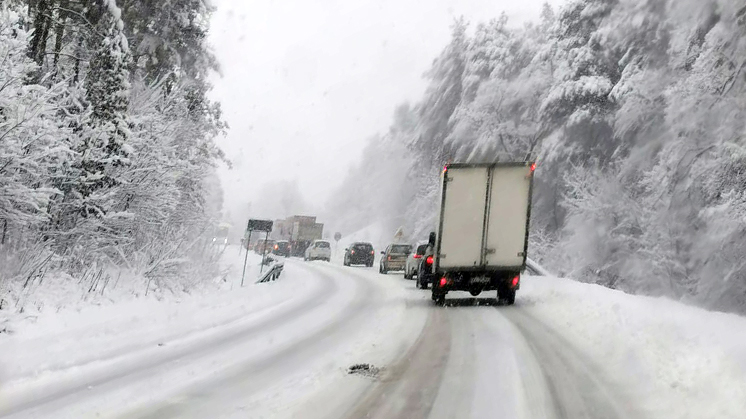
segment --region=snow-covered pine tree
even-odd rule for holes
[[[116,5],[115,0],[103,0],[107,11],[98,24],[104,36],[93,55],[86,79],[86,101],[90,109],[87,120],[80,129],[81,139],[78,150],[81,156],[80,165],[81,170],[78,191],[83,199],[81,211],[81,216],[104,216],[113,205],[101,200],[105,196],[109,196],[108,191],[119,183],[116,173],[116,168],[129,162],[128,156],[133,149],[126,143],[130,133],[130,123],[128,115],[129,92],[130,88],[129,76],[130,56],[128,43],[123,31],[124,23],[121,19],[121,11]]]

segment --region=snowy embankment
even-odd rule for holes
[[[0,365],[0,381],[5,389],[48,383],[52,385],[57,379],[68,379],[119,363],[128,363],[150,356],[152,351],[165,346],[185,345],[238,325],[248,315],[259,317],[274,310],[297,296],[299,284],[290,285],[282,282],[282,278],[273,284],[255,284],[259,271],[261,258],[253,253],[249,254],[244,288],[240,286],[244,257],[237,258],[238,247],[229,247],[224,258],[225,282],[215,287],[206,287],[199,293],[179,296],[167,295],[143,297],[102,305],[84,305],[58,311],[48,310],[12,323],[12,332],[0,334],[0,351],[3,355]],[[300,283],[300,287],[311,288],[314,283]]]
[[[545,277],[525,277],[516,305],[552,329],[585,353],[590,361],[613,375],[620,388],[630,389],[637,396],[635,402],[652,417],[667,418],[746,418],[746,318],[737,315],[707,311],[662,298],[636,296],[594,285],[579,283],[571,280]]]

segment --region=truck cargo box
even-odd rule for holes
[[[448,164],[443,172],[441,206],[435,256],[435,271],[465,271],[522,270],[525,266],[527,247],[534,162],[520,162],[516,163],[475,164]]]

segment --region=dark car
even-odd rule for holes
[[[289,241],[283,240],[278,240],[275,244],[272,250],[272,253],[279,256],[290,257],[291,253],[291,246]]]
[[[345,251],[343,264],[346,266],[357,265],[364,265],[368,267],[372,267],[374,262],[375,252],[372,244],[365,242],[356,242],[349,246]]]
[[[429,283],[434,283],[434,274],[433,269],[434,257],[434,252],[436,240],[436,234],[432,231],[429,236],[429,240],[423,255],[421,257],[417,277],[417,287],[421,289],[427,289]]]
[[[428,289],[428,284],[433,282],[433,255],[431,254],[422,256],[417,276],[417,287],[421,289]]]

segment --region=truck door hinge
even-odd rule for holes
[[[447,182],[451,181],[454,179],[451,177],[447,177],[447,175],[444,179],[446,183]]]
[[[489,249],[485,249],[485,253],[486,255],[491,254],[492,254],[496,253],[496,249],[492,248],[487,248]]]
[[[517,256],[520,257],[521,257],[525,256],[525,252],[518,252]]]
[[[446,258],[446,254],[441,254],[440,253],[439,258],[443,259]]]

